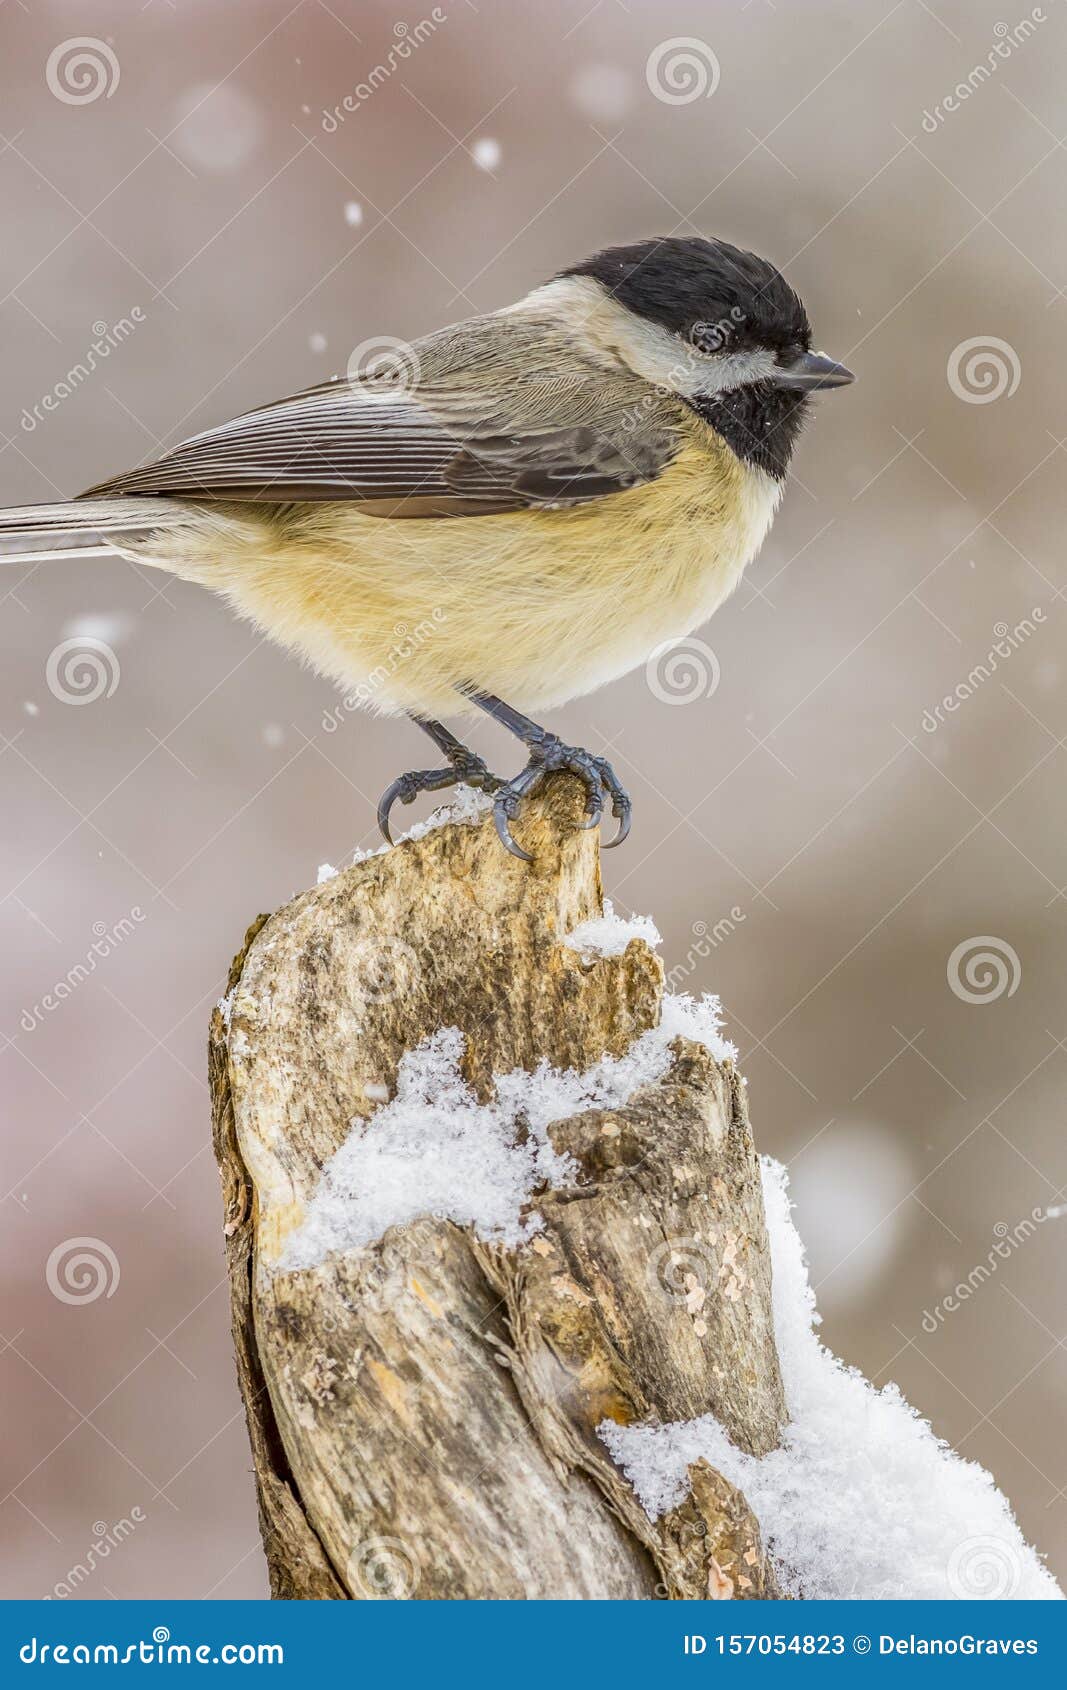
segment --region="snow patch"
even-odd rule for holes
[[[588,1109],[620,1107],[640,1087],[658,1080],[669,1068],[669,1043],[679,1035],[701,1042],[720,1060],[737,1054],[720,1033],[721,1011],[717,998],[666,997],[660,1026],[639,1037],[621,1058],[606,1057],[582,1074],[541,1064],[533,1073],[519,1068],[495,1078],[496,1100],[481,1103],[459,1070],[465,1041],[457,1028],[441,1028],[400,1060],[394,1097],[369,1116],[353,1120],[349,1136],[327,1165],[301,1225],[291,1235],[279,1265],[286,1270],[316,1266],[334,1251],[358,1250],[375,1242],[388,1229],[430,1215],[474,1227],[480,1237],[516,1247],[534,1235],[544,1223],[529,1207],[539,1187],[572,1183],[578,1172],[571,1159],[553,1150],[547,1131],[551,1123]]]
[[[405,832],[395,837],[393,846],[385,843],[375,848],[356,848],[352,856],[352,865],[383,855],[401,843],[420,839],[436,829],[447,825],[476,823],[493,805],[492,795],[460,782],[455,789],[453,800],[447,805],[435,809],[429,817],[415,823]]]
[[[763,1157],[763,1185],[772,1258],[774,1323],[790,1419],[781,1448],[759,1459],[737,1449],[712,1415],[664,1426],[625,1427],[603,1421],[599,1434],[629,1478],[648,1516],[655,1519],[687,1495],[687,1466],[703,1456],[746,1494],[788,1594],[817,1599],[1056,1599],[1063,1594],[1019,1529],[1009,1505],[986,1470],[954,1453],[891,1384],[880,1391],[824,1348],[813,1331],[818,1319],[802,1241],[791,1220],[786,1171],[778,1162]]]
[[[610,899],[604,898],[602,916],[584,921],[563,937],[561,942],[566,947],[590,957],[607,957],[623,955],[632,938],[642,940],[653,948],[661,944],[661,936],[650,916],[633,916],[628,919],[618,916]]]
[[[416,822],[405,832],[395,836],[393,845],[385,843],[373,848],[355,847],[348,867],[387,854],[395,845],[420,839],[436,829],[447,825],[476,823],[492,806],[492,796],[461,783],[457,785],[452,803],[435,809],[427,818]],[[343,871],[328,863],[323,863],[317,869],[317,885],[323,885]]]

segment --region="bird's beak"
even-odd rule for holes
[[[849,384],[855,379],[854,374],[844,366],[822,353],[806,352],[789,365],[777,372],[773,378],[777,386],[804,391],[812,391],[833,388]]]

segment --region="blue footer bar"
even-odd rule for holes
[[[1067,1628],[1067,1604],[1032,1602],[461,1603],[393,1602],[308,1603],[91,1601],[63,1604],[17,1601],[0,1604],[0,1682],[6,1685],[48,1678],[153,1673],[157,1679],[263,1674],[279,1685],[336,1677],[338,1685],[427,1683],[504,1690],[558,1690],[572,1685],[591,1690],[647,1678],[650,1685],[737,1683],[768,1675],[800,1684],[810,1680],[901,1681],[913,1672],[1009,1684],[1061,1673]]]

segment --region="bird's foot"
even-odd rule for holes
[[[388,843],[393,843],[389,825],[390,812],[397,801],[409,805],[420,793],[438,791],[462,783],[492,793],[503,787],[502,780],[491,772],[482,758],[464,747],[460,747],[454,755],[450,755],[448,768],[406,772],[394,780],[379,801],[377,817],[380,830]]]
[[[510,781],[497,785],[494,806],[494,822],[501,841],[512,854],[526,861],[534,860],[513,838],[510,825],[517,815],[522,799],[537,791],[551,773],[563,771],[573,774],[582,782],[586,793],[586,828],[596,827],[600,822],[606,796],[611,800],[612,814],[620,826],[607,848],[621,844],[630,833],[632,806],[630,798],[607,759],[563,743],[556,735],[544,733],[542,738],[530,742],[530,758],[524,770]]]

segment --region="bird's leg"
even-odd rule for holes
[[[447,760],[447,768],[407,772],[397,778],[384,793],[378,805],[377,819],[383,836],[391,844],[392,840],[389,828],[390,812],[396,800],[409,805],[420,792],[437,791],[464,782],[492,793],[503,784],[488,768],[484,760],[461,742],[440,722],[409,712],[410,719],[431,737]]]
[[[548,774],[557,771],[569,771],[582,781],[586,792],[587,828],[598,825],[603,808],[605,791],[612,802],[612,815],[620,822],[616,837],[609,842],[609,847],[622,843],[630,831],[632,808],[631,801],[609,762],[580,748],[564,744],[560,739],[493,695],[472,689],[463,689],[470,699],[502,726],[522,740],[529,750],[529,760],[523,771],[511,781],[497,785],[494,806],[494,820],[499,837],[511,853],[528,861],[533,860],[512,837],[510,824],[517,814],[522,798],[538,789]]]

